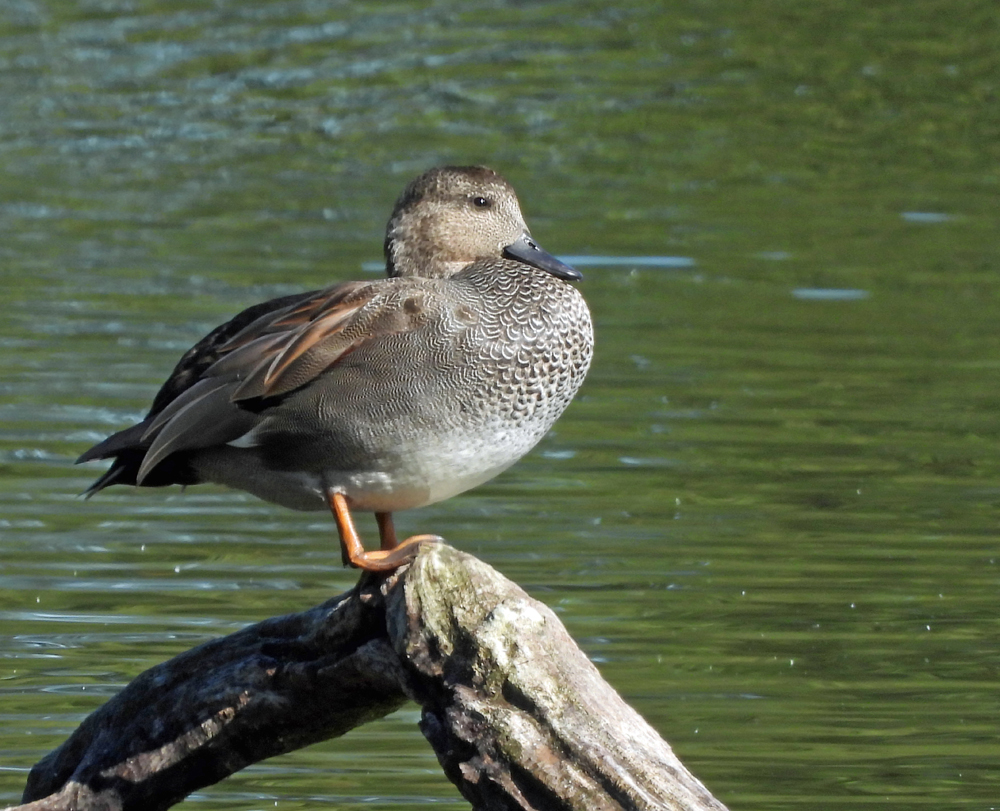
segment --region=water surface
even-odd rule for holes
[[[110,490],[85,503],[77,497],[98,472],[71,464],[87,446],[139,418],[179,355],[210,328],[256,300],[367,275],[379,266],[383,224],[402,185],[431,164],[485,162],[513,180],[537,240],[581,266],[598,333],[597,359],[580,397],[535,452],[495,481],[451,501],[397,517],[401,531],[436,532],[491,563],[555,609],[611,683],[670,741],[686,764],[732,809],[996,808],[1000,802],[998,719],[998,361],[997,200],[1000,161],[995,8],[985,1],[939,10],[932,4],[773,3],[401,2],[376,6],[327,0],[228,3],[100,2],[65,4],[23,1],[0,8],[0,269],[5,300],[0,336],[0,802],[18,800],[28,768],[139,672],[200,642],[269,616],[307,608],[350,587],[326,515],[292,513],[225,489]],[[262,763],[190,800],[216,809],[465,807],[418,733],[412,706],[343,738]]]

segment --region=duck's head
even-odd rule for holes
[[[397,201],[388,224],[384,248],[389,276],[413,276],[439,278],[451,276],[477,260],[502,257],[519,261],[567,280],[579,280],[582,274],[538,247],[530,235],[513,188],[495,171],[482,166],[464,167],[445,166],[429,170],[410,183]]]

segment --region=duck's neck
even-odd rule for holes
[[[431,238],[419,224],[393,223],[388,230],[384,246],[387,277],[398,277],[446,278],[453,275],[475,260],[475,257],[461,255],[446,241]]]

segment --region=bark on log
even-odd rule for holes
[[[448,776],[477,811],[541,810],[666,809],[673,811],[725,811],[725,807],[680,763],[667,744],[601,677],[552,612],[483,562],[443,544],[426,544],[413,564],[388,578],[363,577],[352,591],[303,613],[270,619],[200,646],[141,674],[113,699],[89,716],[69,739],[32,768],[19,811],[156,811],[261,759],[331,737],[391,712],[410,698],[422,706],[421,728]]]

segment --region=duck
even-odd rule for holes
[[[431,533],[397,539],[391,514],[440,502],[492,479],[524,456],[543,438],[580,390],[593,356],[594,334],[589,308],[575,285],[582,274],[540,247],[528,230],[514,189],[499,173],[484,166],[441,166],[426,171],[407,185],[393,207],[384,239],[385,278],[343,282],[318,290],[280,297],[251,306],[205,336],[186,352],[158,391],[145,418],[88,449],[77,462],[112,459],[112,464],[83,494],[89,497],[112,485],[151,487],[213,483],[235,488],[293,510],[331,510],[337,529],[344,565],[371,572],[391,572],[413,559],[422,543],[442,540]],[[374,512],[379,533],[379,550],[365,550],[351,513]]]

